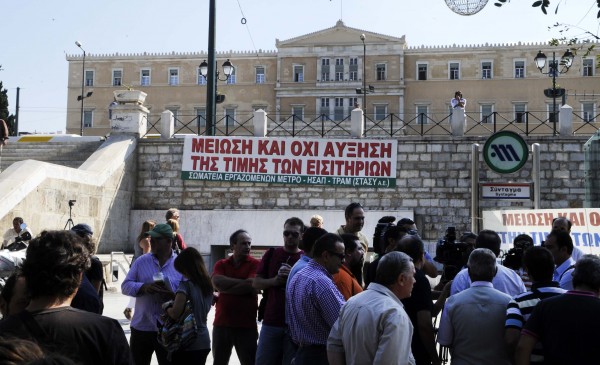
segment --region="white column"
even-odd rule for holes
[[[171,139],[174,134],[174,115],[170,110],[166,110],[161,113],[160,127],[161,139]]]
[[[364,134],[364,119],[363,110],[359,108],[356,108],[351,111],[351,133],[352,137],[357,138],[362,138]]]
[[[127,104],[118,103],[120,104],[110,105],[111,117],[110,122],[111,134],[136,134],[139,138],[147,133],[147,118],[150,111],[142,105],[125,103]]]
[[[257,137],[265,137],[267,133],[267,113],[262,109],[260,109],[253,112],[253,116],[254,136]]]
[[[564,136],[571,136],[573,132],[573,108],[566,104],[559,108],[559,135]]]
[[[450,125],[451,123],[452,136],[463,136],[466,130],[467,125],[466,124],[466,116],[464,108],[457,107],[452,110],[452,115]]]

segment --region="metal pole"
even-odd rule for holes
[[[81,97],[81,115],[80,132],[80,136],[83,136],[84,120],[84,96],[85,76],[85,67],[86,51],[80,46],[83,52],[82,72],[82,76]]]
[[[472,194],[471,203],[471,231],[476,234],[479,232],[479,176],[479,144],[475,143],[472,146],[472,153],[471,176],[471,196]]]
[[[552,113],[553,121],[553,135],[557,135],[556,122],[557,117],[556,112],[556,75],[558,71],[558,65],[556,64],[555,53],[556,52],[553,52],[553,56],[551,69],[552,75],[552,79],[553,101],[553,109]]]
[[[532,146],[532,157],[533,169],[532,173],[533,181],[533,189],[534,197],[533,195],[534,205],[534,209],[540,209],[541,190],[541,181],[540,158],[540,144],[535,142]]]
[[[363,118],[363,122],[365,125],[365,129],[366,127],[366,114],[367,110],[366,97],[367,92],[366,85],[366,46],[364,34],[361,38],[363,43],[363,76],[362,74],[363,82],[363,113],[365,117]]]
[[[209,11],[208,49],[207,92],[206,100],[207,100],[206,112],[207,120],[207,126],[206,135],[212,136],[215,135],[216,115],[216,64],[215,49],[216,15],[216,0],[210,0]]]
[[[20,134],[18,133],[19,129],[18,125],[19,119],[20,99],[20,87],[17,87],[16,90],[16,107],[14,129],[13,133],[14,131],[15,136],[17,136]]]

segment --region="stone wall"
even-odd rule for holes
[[[471,149],[473,143],[480,143],[480,151],[485,141],[485,137],[400,137],[398,148],[397,187],[387,189],[242,183],[181,180],[180,175],[183,140],[173,139],[167,141],[147,139],[140,141],[137,149],[138,167],[134,210],[160,210],[175,207],[184,210],[246,209],[309,210],[341,210],[352,201],[358,201],[369,210],[381,211],[382,216],[389,210],[412,209],[423,239],[436,241],[449,225],[456,226],[459,233],[470,229],[471,225]],[[541,147],[541,208],[573,208],[582,207],[585,196],[584,181],[584,162],[583,145],[590,137],[539,137],[526,137],[527,144],[539,143]],[[531,182],[532,159],[517,173],[502,175],[493,172],[486,166],[480,153],[480,182]],[[481,201],[480,211],[505,207],[526,208],[534,206],[528,202],[492,201]]]
[[[3,203],[0,207],[0,226],[5,230],[12,226],[13,217],[21,216],[30,227],[35,235],[44,230],[64,229],[69,218],[69,200],[76,200],[72,210],[73,223],[88,223],[94,231],[94,237],[99,241],[99,253],[120,251],[129,246],[128,242],[130,210],[135,193],[136,163],[135,152],[137,139],[126,136],[112,136],[77,169],[33,160],[26,160],[14,163],[0,175],[0,199]]]

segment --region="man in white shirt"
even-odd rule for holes
[[[493,278],[492,283],[493,287],[498,290],[513,297],[523,292],[527,291],[521,277],[515,271],[498,264],[496,274]],[[495,231],[489,230],[482,230],[477,237],[475,244],[475,248],[486,248],[490,250],[498,257],[500,250],[501,240],[499,236]],[[468,270],[465,268],[458,273],[452,282],[450,295],[453,295],[467,289],[471,286],[471,280],[468,274]]]
[[[496,273],[496,257],[491,250],[484,248],[477,248],[470,254],[468,262],[468,273],[472,282],[470,288],[448,298],[441,318],[437,340],[439,344],[450,348],[452,360],[452,364],[510,365],[511,363],[504,345],[504,327],[506,315],[506,308],[512,297],[495,289],[492,285],[492,279]]]
[[[29,227],[21,228],[21,226],[24,222],[23,218],[19,217],[15,217],[12,222],[13,228],[8,229],[3,236],[2,249],[4,249],[14,242],[16,237],[23,235],[24,232],[28,232],[33,238],[33,235]]]
[[[360,364],[415,365],[411,349],[413,327],[400,300],[410,297],[414,282],[415,268],[409,256],[404,253],[393,251],[382,257],[377,268],[375,280],[369,285],[367,290],[349,299],[347,303],[341,309],[339,317],[332,328],[327,343],[327,352],[329,364],[334,365],[345,364],[349,365]]]

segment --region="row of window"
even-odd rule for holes
[[[168,68],[168,85],[175,86],[180,84],[180,71],[178,67]],[[151,68],[142,68],[140,71],[140,86],[150,86],[152,82],[151,79]],[[111,86],[123,86],[123,69],[113,69],[112,71]],[[255,69],[255,83],[260,84],[265,83],[265,66],[257,66]],[[85,70],[85,85],[89,87],[93,87],[95,83],[95,70]],[[205,76],[201,75],[198,68],[196,77],[198,85],[205,85],[207,81]],[[236,84],[236,69],[233,67],[232,74],[227,79],[227,84]]]
[[[489,60],[482,60],[480,63],[480,77],[483,79],[491,79],[494,77],[493,70],[493,61]],[[461,65],[460,61],[448,61],[448,79],[453,80],[461,79]],[[513,62],[513,78],[525,78],[526,73],[525,70],[525,59],[515,59]],[[418,61],[416,65],[416,80],[428,80],[428,62],[422,61]],[[594,76],[594,58],[584,58],[582,61],[582,76]]]
[[[318,82],[339,81],[359,81],[359,75],[358,58],[350,58],[347,66],[342,58],[335,58],[335,65],[331,66],[329,58],[322,58],[319,69],[320,78]],[[453,80],[458,80],[462,78],[461,71],[461,62],[451,60],[448,64],[448,79]],[[517,59],[513,61],[513,76],[517,79],[526,77],[525,60]],[[481,61],[481,79],[494,79],[493,68],[493,61]],[[421,61],[416,63],[416,80],[427,80],[429,76],[428,70],[429,64]],[[594,59],[585,57],[582,61],[582,76],[594,76]],[[180,71],[178,67],[168,68],[168,84],[174,86],[180,84]],[[375,66],[375,76],[377,81],[385,81],[387,77],[387,64],[378,62]],[[151,68],[141,68],[140,73],[140,86],[151,86]],[[111,86],[123,86],[123,69],[112,69]],[[293,65],[293,82],[304,82],[304,65]],[[265,66],[255,66],[255,84],[262,84],[266,82]],[[92,88],[95,83],[95,70],[85,70],[85,85]],[[198,68],[196,77],[197,85],[205,85],[207,81],[205,76],[201,75]],[[226,84],[236,84],[236,69],[234,68]]]

